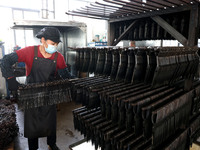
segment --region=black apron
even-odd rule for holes
[[[56,135],[56,105],[53,105],[49,106],[44,106],[36,108],[26,109],[24,113],[24,136],[28,138],[32,138],[45,137],[53,135]],[[38,46],[34,46],[34,58],[32,67],[31,72],[29,76],[27,76],[27,84],[32,83],[38,83],[42,82],[53,81],[55,76],[56,68],[56,64],[58,55],[57,51],[53,60],[38,57]]]

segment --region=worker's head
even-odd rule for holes
[[[60,37],[60,33],[58,29],[54,27],[46,27],[42,29],[41,30],[41,31],[36,34],[36,37],[41,39],[41,43],[42,43],[46,51],[47,52],[51,54],[57,51],[57,46],[60,41],[61,43]]]
[[[60,32],[57,28],[53,27],[46,27],[42,29],[41,28],[40,33],[39,31],[36,35],[37,38],[41,39],[42,37],[46,40],[50,40],[56,43],[57,43],[61,42],[60,38],[61,36]]]

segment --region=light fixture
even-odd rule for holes
[[[148,1],[146,0],[142,0],[143,3],[146,3]]]
[[[132,2],[129,0],[122,0],[125,2]]]

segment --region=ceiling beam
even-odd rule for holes
[[[87,15],[98,17],[107,18],[111,18],[107,15],[105,15],[101,14],[101,15],[94,13],[81,12],[77,11],[70,11],[67,13],[72,13],[82,15],[80,14]]]
[[[159,8],[152,5],[146,3],[135,1],[123,1],[124,3],[129,4],[135,6],[142,7],[149,10],[149,9],[153,10]],[[120,1],[120,2],[123,0],[117,0],[115,1]]]
[[[129,20],[142,18],[147,17],[159,16],[165,14],[175,13],[177,12],[186,11],[191,9],[191,6],[187,6],[189,5],[185,6],[181,6],[176,8],[171,8],[159,10],[146,13],[143,13],[135,15],[124,17],[112,18],[108,21],[111,23],[123,21]]]
[[[119,7],[121,6],[116,6],[112,5],[104,4],[97,2],[94,3],[100,5],[101,5],[105,7],[108,7],[121,9],[129,11],[132,11],[133,13],[135,13],[133,12],[138,13],[138,11],[133,11],[134,10],[129,7],[121,7],[123,6]]]
[[[78,14],[74,13],[66,12],[67,15],[77,16],[78,17],[82,17],[94,19],[107,20],[110,18],[102,17],[97,17],[89,15],[82,14]]]
[[[132,5],[130,3],[126,3],[126,2],[120,0],[116,1],[110,0],[102,0],[108,3],[119,5],[125,7],[130,7],[130,8],[139,12],[147,11],[147,9],[145,8]]]

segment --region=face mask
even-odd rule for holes
[[[48,45],[47,49],[45,46],[45,51],[50,54],[52,54],[56,52],[57,51],[57,47],[49,44]]]

